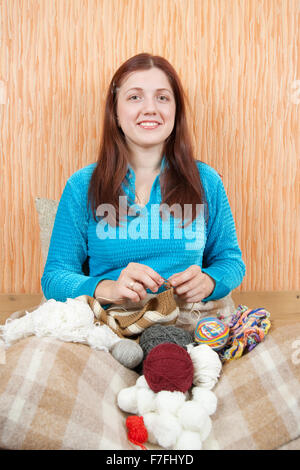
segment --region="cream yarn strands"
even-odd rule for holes
[[[194,368],[194,375],[193,384],[197,386],[205,388],[211,390],[216,384],[218,380],[222,368],[222,364],[217,353],[209,346],[204,344],[193,347],[193,345],[188,345],[188,351],[192,360]]]

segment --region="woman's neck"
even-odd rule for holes
[[[148,149],[139,149],[139,151],[131,151],[130,160],[129,162],[135,173],[146,174],[153,174],[159,172],[161,164],[162,159],[162,155],[161,148],[157,149],[150,148]]]

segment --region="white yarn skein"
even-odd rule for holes
[[[211,390],[216,384],[218,380],[222,368],[222,364],[216,351],[215,351],[209,346],[205,344],[201,344],[194,347],[188,346],[188,351],[192,360],[194,368],[194,377],[193,381],[194,385],[205,388]]]
[[[8,319],[4,325],[0,327],[1,335],[7,347],[19,340],[25,337],[33,335],[40,337],[51,337],[68,342],[77,342],[87,344],[94,348],[107,351],[120,339],[112,330],[105,325],[97,327],[94,323],[94,314],[89,305],[82,301],[68,298],[65,303],[51,299],[47,301],[32,312],[28,312],[22,317],[13,320]]]

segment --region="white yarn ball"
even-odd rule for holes
[[[148,413],[156,410],[155,394],[152,390],[144,388],[136,388],[137,405],[138,413],[139,415],[143,415],[146,413]]]
[[[151,412],[150,413],[146,413],[143,417],[144,423],[148,433],[148,442],[154,444],[158,444],[158,442],[153,430],[156,429],[156,425],[157,413]]]
[[[117,399],[118,406],[124,411],[128,413],[136,414],[138,413],[137,400],[137,390],[135,386],[125,388],[121,390],[118,394]]]
[[[189,353],[193,363],[194,369],[194,379],[193,381],[194,385],[209,389],[209,390],[213,388],[216,384],[220,375],[222,364],[216,351],[215,351],[209,346],[205,344],[201,344],[194,347],[189,350]]]
[[[146,388],[150,390],[149,386],[144,376],[145,375],[141,375],[137,380],[136,383],[136,387],[141,388]]]
[[[162,447],[166,449],[173,449],[182,431],[182,428],[177,419],[173,414],[166,412],[160,413],[153,413],[149,420],[149,415],[144,416],[144,422],[149,434],[153,435],[158,444]]]
[[[199,434],[202,442],[204,442],[206,440],[210,433],[212,428],[212,423],[211,419],[207,414],[204,422],[200,430],[199,429]]]
[[[185,394],[179,391],[161,391],[156,394],[156,407],[159,412],[167,411],[168,412],[175,414],[179,408],[185,401],[186,397]]]
[[[174,449],[177,450],[201,450],[202,448],[202,444],[199,433],[192,431],[184,430],[181,434],[177,441]]]
[[[199,432],[206,423],[206,418],[207,420],[208,415],[204,407],[203,407],[197,402],[192,401],[188,401],[183,404],[178,411],[177,415],[180,423],[184,429],[191,431]]]
[[[210,390],[195,386],[195,387],[192,388],[192,393],[193,401],[199,402],[205,409],[207,411],[208,415],[211,415],[215,413],[217,406],[217,396]]]

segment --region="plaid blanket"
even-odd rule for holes
[[[6,351],[6,363],[0,366],[0,448],[5,449],[47,450],[62,449],[83,449],[87,450],[100,449],[132,449],[125,431],[125,413],[121,412],[116,405],[116,396],[121,389],[132,385],[136,382],[137,374],[119,364],[109,353],[94,350],[83,344],[67,343],[51,338],[39,338],[33,336],[17,342]]]
[[[0,449],[70,449],[135,450],[134,446],[128,442],[125,423],[126,415],[117,407],[117,396],[120,390],[135,384],[138,374],[120,365],[108,352],[95,350],[84,344],[63,342],[52,338],[31,336],[17,342],[4,352],[0,366]],[[217,411],[212,417],[212,432],[204,444],[204,449],[264,449],[299,448],[300,430],[300,324],[295,324],[270,331],[265,340],[249,353],[239,359],[224,364],[220,379],[214,390],[218,398]],[[147,448],[154,448],[146,443]]]
[[[239,359],[226,363],[223,367],[221,377],[214,390],[218,398],[218,405],[216,413],[211,417],[213,423],[211,436],[204,444],[205,449],[277,449],[284,445],[293,446],[292,441],[300,450],[300,323],[287,325],[269,332],[268,336],[249,353]]]

